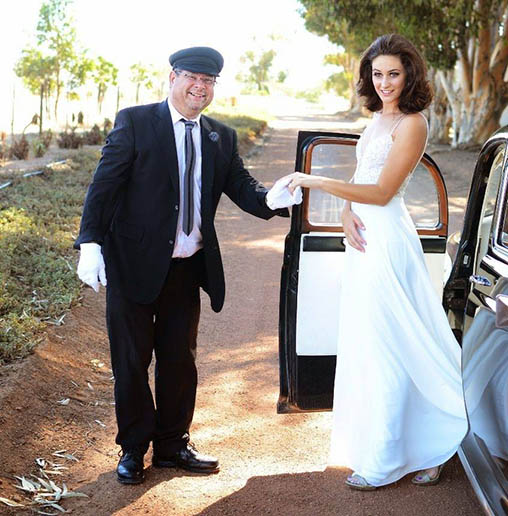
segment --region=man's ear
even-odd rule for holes
[[[174,71],[171,71],[169,75],[169,86],[171,87],[173,83],[176,78],[176,75]]]

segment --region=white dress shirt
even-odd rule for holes
[[[201,115],[194,119],[187,119],[197,123],[192,130],[192,136],[195,149],[195,159],[193,175],[194,179],[193,197],[194,201],[194,207],[193,228],[190,234],[186,235],[183,231],[182,222],[184,210],[183,201],[184,194],[183,190],[185,170],[185,124],[181,119],[185,117],[173,106],[168,98],[167,102],[170,111],[173,124],[178,161],[179,171],[180,196],[179,209],[175,243],[172,257],[176,257],[183,258],[191,256],[196,252],[203,247],[201,230],[201,205],[202,159],[201,140],[200,121]]]

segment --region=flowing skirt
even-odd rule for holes
[[[457,450],[468,429],[461,378],[461,350],[450,328],[444,311],[431,283],[418,235],[401,197],[394,197],[385,207],[353,203],[353,209],[361,218],[366,228],[363,235],[367,242],[365,254],[347,246],[339,316],[339,336],[334,394],[334,402],[330,464],[349,467],[376,486],[389,484],[414,471],[439,465],[449,459]]]

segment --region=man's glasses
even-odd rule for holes
[[[201,83],[206,86],[210,87],[214,86],[217,82],[215,78],[211,77],[199,77],[184,71],[178,70],[174,70],[175,74],[183,77],[188,81],[194,83]]]

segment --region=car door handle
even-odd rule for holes
[[[472,275],[468,278],[470,282],[475,284],[489,287],[492,286],[492,282],[487,278],[483,276],[479,275]]]

